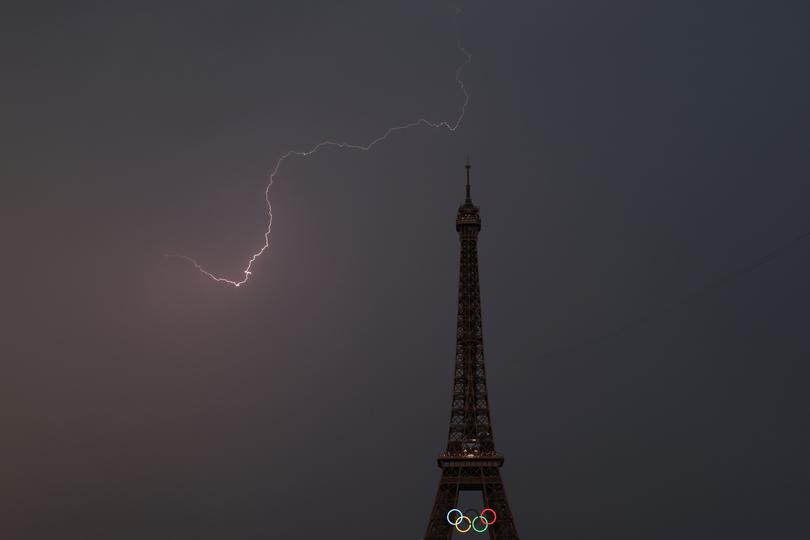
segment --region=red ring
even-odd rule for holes
[[[481,511],[480,516],[490,525],[495,523],[497,519],[497,515],[495,511],[490,508],[486,508]],[[493,516],[493,518],[491,521],[487,519],[483,514],[488,511],[491,512]]]

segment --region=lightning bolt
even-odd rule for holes
[[[327,147],[364,151],[368,151],[384,141],[394,133],[421,126],[439,129],[444,129],[455,133],[464,118],[470,98],[462,77],[463,69],[472,62],[472,55],[462,46],[457,21],[462,11],[459,7],[455,13],[453,20],[456,33],[456,46],[465,59],[455,71],[455,79],[464,96],[464,100],[459,113],[455,121],[442,121],[436,122],[421,118],[409,123],[388,128],[383,134],[364,144],[328,140],[322,141],[307,150],[290,150],[279,157],[270,173],[267,185],[264,192],[268,215],[268,224],[264,236],[264,244],[249,259],[246,266],[242,272],[244,276],[241,280],[234,280],[219,276],[207,270],[193,258],[185,255],[177,254],[167,254],[166,257],[183,259],[193,264],[198,271],[214,281],[237,287],[244,285],[251,278],[253,265],[269,248],[273,217],[270,190],[281,167],[288,158],[295,157],[308,157]]]

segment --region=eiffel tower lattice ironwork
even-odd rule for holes
[[[436,496],[424,540],[446,540],[451,538],[455,528],[448,522],[447,513],[457,505],[460,491],[481,491],[484,505],[497,513],[497,520],[488,527],[489,537],[494,540],[519,540],[500,472],[505,458],[496,452],[490,417],[484,359],[477,246],[478,234],[481,228],[479,208],[473,205],[470,195],[470,166],[468,161],[466,166],[467,178],[465,203],[459,207],[456,222],[460,243],[460,263],[456,350],[451,410],[447,448],[438,458],[441,475]]]

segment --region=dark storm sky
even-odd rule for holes
[[[5,2],[0,13],[3,275],[0,393],[0,538],[29,540],[366,539],[415,540],[423,533],[438,479],[435,458],[445,443],[454,345],[457,267],[456,209],[463,197],[463,158],[472,156],[473,198],[482,208],[480,247],[486,353],[496,441],[507,460],[503,474],[523,539],[805,539],[810,537],[810,282],[810,241],[790,242],[809,230],[810,8],[806,2],[692,1],[549,1],[467,3],[459,24],[473,61],[463,75],[472,96],[469,111],[457,133],[421,128],[399,133],[369,153],[326,150],[308,159],[286,161],[272,192],[275,218],[270,252],[256,263],[252,280],[240,290],[215,284],[165,252],[188,253],[215,271],[236,276],[263,238],[265,176],[281,153],[332,138],[362,142],[419,117],[452,121],[463,98],[452,77],[462,58],[454,44],[451,6],[435,2]]]

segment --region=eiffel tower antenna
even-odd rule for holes
[[[466,170],[466,198],[465,203],[472,204],[470,193],[470,170],[471,166],[470,163],[469,155],[467,155],[466,164],[465,166]]]
[[[460,491],[478,491],[482,493],[484,506],[497,512],[497,520],[487,528],[491,540],[519,540],[500,473],[505,458],[496,452],[490,417],[484,358],[477,246],[477,241],[481,226],[479,208],[472,203],[470,195],[470,166],[468,157],[466,167],[467,177],[465,202],[458,209],[456,225],[460,243],[460,263],[455,366],[447,447],[438,459],[441,474],[437,491],[424,540],[450,540],[455,528],[448,522],[447,513],[457,505]]]

